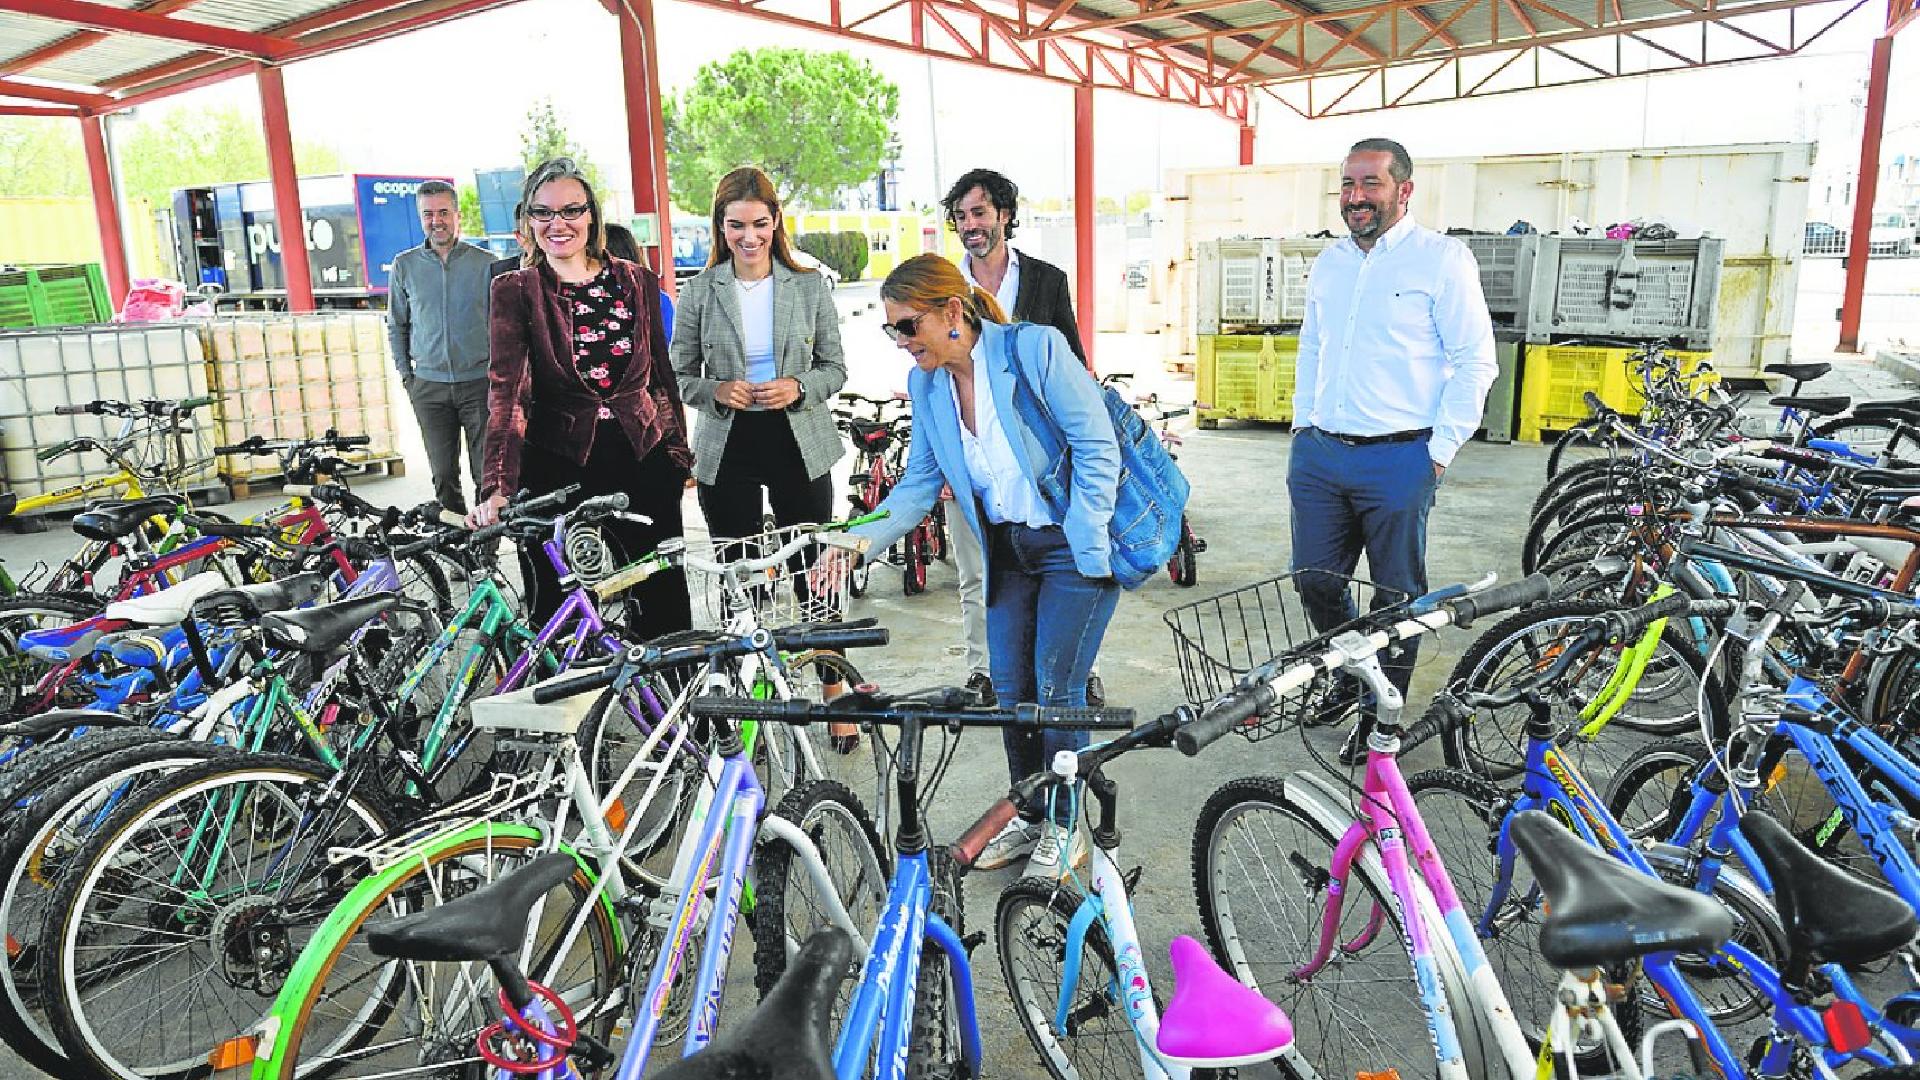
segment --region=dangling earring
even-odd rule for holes
[[[961,335],[957,327],[955,328],[950,328],[949,335],[950,340],[959,340]]]

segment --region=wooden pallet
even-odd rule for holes
[[[285,483],[285,475],[278,473],[262,473],[244,477],[225,477],[225,485],[234,500],[241,500],[276,489]],[[362,468],[351,476],[354,480],[384,477],[402,477],[406,475],[406,461],[398,455],[389,455],[354,462]]]

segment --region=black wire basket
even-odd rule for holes
[[[1300,595],[1300,582],[1311,577],[1337,582],[1346,594],[1351,612],[1357,615],[1377,604],[1399,602],[1405,594],[1358,579],[1325,571],[1305,570],[1286,574],[1168,610],[1163,618],[1173,635],[1184,693],[1189,704],[1203,706],[1235,687],[1252,672],[1284,656],[1309,654],[1328,639],[1314,629]],[[1237,730],[1252,741],[1301,725],[1316,726],[1337,722],[1359,702],[1359,686],[1348,678],[1324,675],[1286,696],[1254,721]]]

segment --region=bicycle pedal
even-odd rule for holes
[[[603,1070],[615,1064],[620,1058],[612,1050],[587,1033],[580,1032],[569,1049],[569,1053],[577,1068],[578,1074],[585,1075]]]
[[[1122,874],[1123,886],[1129,894],[1135,893],[1144,875],[1144,865],[1138,865]]]
[[[1208,541],[1196,537],[1193,542],[1192,549],[1195,553],[1205,553],[1208,549]]]
[[[961,941],[964,950],[970,959],[975,949],[987,940],[987,934],[983,931],[976,931],[963,937]]]

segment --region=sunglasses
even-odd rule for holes
[[[576,221],[590,212],[589,204],[573,204],[556,209],[538,206],[527,209],[525,213],[528,218],[541,222],[549,222],[558,217],[568,221]]]
[[[889,338],[897,343],[906,339],[917,336],[920,322],[932,312],[923,312],[917,315],[890,323],[883,324],[882,328]]]

